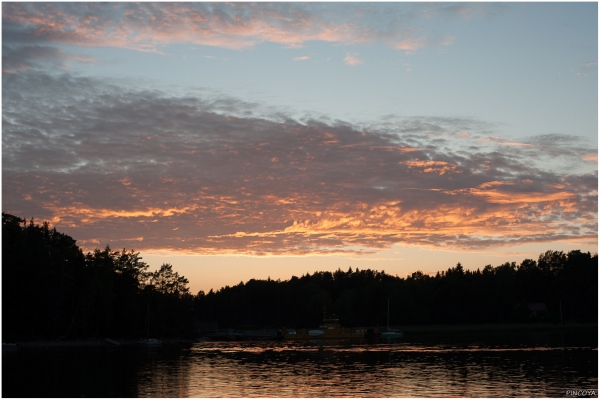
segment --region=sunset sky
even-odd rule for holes
[[[598,3],[2,3],[2,211],[24,218],[47,222],[74,238],[85,251],[106,247],[139,251],[152,270],[167,262],[188,279],[193,293],[258,278],[284,279],[318,271],[367,267],[403,277],[417,270],[430,273],[462,263],[468,270],[534,257],[549,249],[598,252]]]

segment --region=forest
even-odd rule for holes
[[[192,338],[202,326],[239,329],[278,329],[282,327],[309,328],[319,326],[325,313],[336,316],[344,327],[386,325],[388,298],[390,305],[390,326],[412,325],[545,322],[562,323],[598,323],[598,256],[576,250],[567,253],[550,250],[540,255],[538,260],[527,259],[518,264],[508,262],[495,267],[488,265],[475,271],[465,270],[460,263],[433,276],[417,271],[406,277],[400,277],[369,269],[310,273],[287,280],[254,279],[206,293],[190,294],[188,280],[174,271],[170,263],[151,273],[138,253],[131,250],[114,251],[109,246],[84,254],[73,238],[52,228],[45,222],[39,225],[3,212],[2,219],[2,331],[4,341],[44,339],[106,337],[133,339],[148,336],[166,338]]]
[[[148,272],[148,266],[135,251],[112,251],[109,246],[84,254],[72,237],[50,228],[46,221],[40,226],[3,212],[2,220],[2,332],[4,341],[43,339],[106,337],[125,338],[158,337],[184,337],[192,335],[195,324],[193,312],[194,297],[189,293],[188,280],[174,271],[171,264],[163,264],[156,272]]]

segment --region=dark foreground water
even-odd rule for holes
[[[569,391],[598,397],[598,346],[512,346],[477,343],[462,345],[405,342],[364,344],[358,343],[213,342],[199,343],[184,346],[164,345],[160,348],[110,347],[25,349],[2,354],[2,397],[9,397],[540,397],[571,397]]]

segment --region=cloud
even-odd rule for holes
[[[476,18],[482,18],[487,19],[492,18],[498,15],[509,13],[509,5],[498,3],[477,4],[473,3],[458,4],[442,3],[436,4],[434,3],[422,11],[424,18],[438,18],[468,20]]]
[[[417,168],[421,169],[425,173],[433,173],[443,175],[446,173],[459,173],[461,172],[456,165],[443,161],[426,161],[413,160],[409,161],[400,162],[406,165],[410,168]]]
[[[273,3],[22,3],[3,3],[3,41],[15,45],[35,45],[66,44],[80,46],[114,47],[146,52],[163,53],[167,44],[184,43],[239,50],[249,48],[264,42],[277,43],[286,48],[303,48],[308,42],[316,41],[347,45],[379,41],[396,47],[401,50],[414,51],[428,45],[451,45],[455,38],[449,37],[439,40],[412,37],[414,32],[423,30],[416,21],[410,8],[400,4],[394,5],[390,11],[380,16],[378,23],[367,17],[372,11],[372,6],[354,4],[344,11],[326,4]],[[474,5],[469,9],[478,10],[479,6]]]
[[[256,104],[225,97],[172,96],[156,91],[143,91],[65,74],[55,77],[32,71],[3,75],[3,211],[23,217],[47,220],[76,239],[86,250],[109,243],[115,248],[213,254],[285,254],[372,253],[397,243],[464,249],[569,239],[597,240],[597,167],[581,160],[591,149],[562,136],[529,138],[527,146],[497,146],[503,139],[481,142],[477,139],[488,136],[489,125],[478,121],[456,118],[413,117],[360,127],[341,121],[330,122],[314,119],[301,122]],[[557,152],[589,169],[584,172],[535,167],[545,159],[552,160]]]
[[[412,54],[418,50],[426,47],[441,46],[449,46],[454,44],[455,37],[449,36],[439,40],[434,40],[426,38],[428,37],[410,38],[404,39],[394,44],[395,49],[399,50],[403,50],[408,55]]]
[[[456,39],[455,37],[449,36],[441,40],[438,44],[442,46],[448,46],[453,45]]]
[[[92,63],[95,61],[93,58],[72,54],[64,50],[48,46],[30,45],[32,46],[11,46],[3,45],[2,50],[2,71],[7,73],[23,71],[35,68],[58,67],[63,69],[67,68],[68,63],[75,62]]]
[[[3,34],[10,42],[25,43],[37,42],[64,43],[81,46],[117,47],[149,52],[161,52],[161,47],[171,43],[187,43],[236,49],[251,47],[262,42],[278,43],[291,48],[297,48],[309,41],[320,41],[342,43],[355,43],[373,39],[371,29],[354,22],[335,22],[321,16],[310,8],[297,5],[272,4],[178,3],[26,3],[3,3]]]
[[[411,51],[415,51],[426,46],[428,40],[424,37],[419,38],[413,38],[405,39],[395,44],[395,48],[399,50]]]
[[[345,57],[344,56],[344,61],[347,65],[354,66],[360,65],[364,63],[364,61],[358,58],[358,54],[356,53],[347,53]]]
[[[299,57],[295,57],[294,56],[293,61],[306,61],[310,60],[310,56],[300,56]]]
[[[496,144],[504,146],[523,147],[531,147],[532,145],[528,143],[524,143],[520,142],[510,141],[505,138],[499,137],[484,137],[479,140],[483,142],[488,141],[498,143]]]

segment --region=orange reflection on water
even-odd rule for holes
[[[254,344],[208,343],[192,346],[188,372],[187,393],[190,397],[508,397],[552,397],[563,394],[566,376],[559,376],[571,354],[581,354],[582,348],[559,349],[552,347],[526,348],[510,348],[471,346],[433,346],[398,344],[366,345],[334,345],[314,343],[270,343],[265,347]],[[593,369],[587,378],[590,385],[597,387]],[[590,359],[597,358],[597,350],[587,348]],[[562,364],[554,363],[562,358]]]

